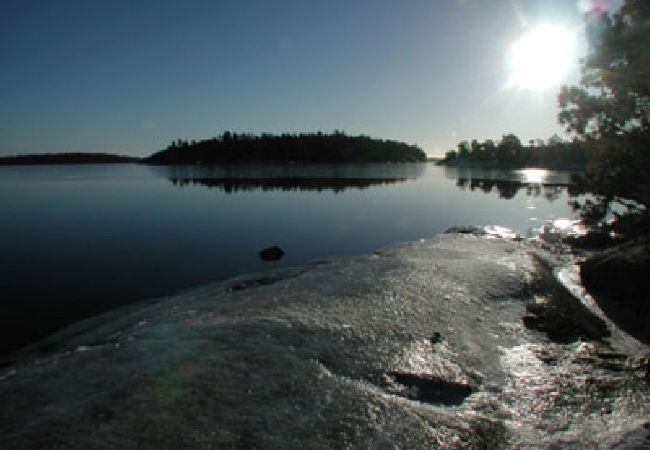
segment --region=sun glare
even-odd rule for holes
[[[517,171],[521,178],[521,181],[524,183],[538,184],[544,182],[548,175],[548,171],[545,169],[522,169]]]
[[[509,86],[521,88],[543,90],[559,85],[575,60],[575,37],[573,33],[561,25],[540,25],[530,31],[513,44],[510,50],[508,63],[510,75]]]

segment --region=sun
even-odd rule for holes
[[[563,26],[547,24],[535,27],[524,35],[511,46],[508,58],[508,66],[510,77],[508,85],[512,87],[542,90],[558,86],[562,81],[576,59],[575,50],[575,34]]]

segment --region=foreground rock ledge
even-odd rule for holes
[[[537,266],[527,244],[471,236],[447,235],[428,240],[390,247],[371,255],[331,259],[300,268],[268,272],[209,285],[169,298],[135,305],[76,325],[30,349],[0,372],[0,449],[223,449],[285,449],[370,448],[376,449],[625,448],[626,443],[644,439],[644,420],[650,413],[642,363],[628,349],[646,350],[620,331],[604,342],[552,343],[543,332],[525,328],[526,302],[545,300],[529,288]]]

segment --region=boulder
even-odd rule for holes
[[[277,244],[272,246],[264,249],[259,252],[259,257],[264,261],[276,261],[280,259],[284,256],[284,252]]]
[[[650,302],[647,297],[650,290],[650,241],[646,238],[634,240],[600,252],[585,260],[581,265],[581,277],[584,284],[603,310],[613,321],[636,337],[646,342],[650,341],[650,327],[647,320],[650,315]]]

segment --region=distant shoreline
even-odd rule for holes
[[[0,157],[0,166],[15,165],[38,165],[61,164],[93,164],[116,163],[131,163],[140,162],[142,158],[103,153],[54,153],[52,154],[31,154]]]

